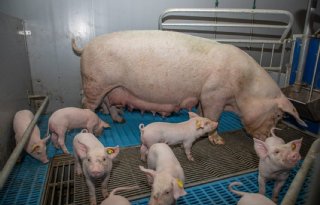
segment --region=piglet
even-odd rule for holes
[[[73,146],[75,161],[75,168],[76,174],[80,175],[84,174],[88,188],[89,188],[90,202],[91,205],[95,205],[96,203],[95,188],[93,180],[98,179],[98,178],[102,179],[102,195],[106,198],[108,195],[107,184],[110,177],[110,173],[112,168],[112,160],[118,155],[119,151],[119,147],[104,147],[102,143],[92,134],[88,132],[88,130],[84,129],[80,133],[76,135],[73,141]],[[82,170],[81,167],[81,161],[82,163]]]
[[[261,194],[255,193],[248,193],[240,191],[235,190],[234,191],[232,187],[236,185],[242,185],[242,183],[238,182],[231,182],[233,183],[229,184],[228,189],[233,193],[237,195],[242,196],[240,200],[238,201],[237,205],[258,205],[256,204],[263,205],[277,205],[274,202],[265,196]]]
[[[37,125],[35,125],[28,142],[26,144],[24,148],[26,152],[36,159],[44,163],[48,163],[49,160],[48,160],[46,152],[46,144],[49,139],[49,137],[47,137],[41,140],[40,137],[40,131]],[[16,143],[17,145],[21,140],[23,136],[23,135],[31,121],[33,120],[34,116],[32,112],[28,110],[21,110],[16,113],[14,117],[13,124],[13,128],[15,133],[15,137]]]
[[[63,108],[58,110],[53,113],[49,119],[48,123],[48,127],[47,136],[51,131],[51,140],[56,148],[61,148],[64,153],[69,153],[65,145],[65,135],[66,131],[77,128],[86,128],[89,132],[94,134],[97,136],[103,132],[103,128],[111,127],[106,123],[99,118],[94,112],[88,109],[83,109],[72,107]]]
[[[265,194],[265,185],[268,180],[275,180],[275,186],[273,190],[272,200],[277,204],[278,197],[280,190],[284,184],[289,175],[290,171],[297,163],[301,158],[299,151],[301,147],[302,139],[294,140],[285,144],[285,142],[274,134],[274,129],[277,129],[272,127],[271,132],[272,136],[266,139],[265,142],[254,138],[254,148],[256,152],[260,159],[259,164],[259,174],[258,178],[259,186],[259,190],[260,194]]]
[[[183,122],[179,123],[175,123],[155,122],[145,126],[141,123],[139,126],[141,134],[141,140],[142,144],[140,150],[141,156],[141,160],[146,161],[146,156],[151,145],[161,142],[171,145],[179,144],[182,143],[184,147],[188,160],[195,161],[191,154],[191,148],[194,141],[200,137],[215,130],[217,127],[218,123],[210,120],[210,119],[198,116],[196,113],[188,112],[190,120]]]
[[[126,191],[130,190],[137,189],[140,187],[138,186],[133,186],[131,187],[119,187],[115,189],[110,193],[109,197],[102,201],[101,205],[130,205],[130,204],[129,200],[124,197],[118,195],[114,195],[119,191]]]
[[[141,166],[139,166],[140,170],[144,172],[147,176],[149,185],[153,184],[152,185],[152,189],[151,196],[149,201],[149,205],[170,205],[175,203],[178,198],[187,194],[184,189],[184,179],[185,179],[183,170],[179,162],[171,149],[167,144],[163,143],[157,143],[150,146],[149,153],[147,159],[148,169]]]

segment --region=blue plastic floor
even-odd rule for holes
[[[234,186],[233,189],[253,193],[258,193],[258,183],[257,179],[258,175],[258,172],[254,172],[252,173],[245,174],[225,179],[202,185],[189,188],[186,189],[187,195],[180,198],[177,203],[179,205],[188,205],[203,204],[207,205],[211,204],[218,205],[235,205],[241,197],[232,193],[228,190],[228,186],[230,183],[236,181],[244,183],[242,186]],[[294,177],[301,165],[302,160],[299,165],[291,172],[289,177],[286,183],[283,187],[280,193],[279,198],[279,204],[280,204]],[[308,184],[310,183],[310,175],[305,181],[302,188],[298,198],[295,205],[304,205],[308,188]],[[150,198],[143,198],[143,199],[132,201],[132,205],[147,205]],[[267,188],[266,192],[268,197],[271,198],[273,183],[267,183]]]
[[[48,170],[48,164],[43,164],[34,159],[26,154],[21,163],[15,166],[4,187],[0,192],[0,205],[15,204],[40,204],[41,198],[45,185],[45,180]],[[178,122],[184,121],[188,119],[188,115],[186,111],[182,111],[167,118],[162,118],[157,115],[155,116],[149,113],[142,115],[138,112],[125,112],[124,117],[127,122],[123,124],[113,123],[109,115],[105,115],[98,113],[99,117],[109,123],[112,128],[105,129],[104,133],[98,139],[106,146],[114,146],[118,145],[121,147],[140,145],[140,134],[138,126],[141,123],[148,124],[155,121]],[[226,188],[231,181],[240,181],[245,184],[238,189],[250,192],[257,192],[257,172],[252,173],[207,184],[186,189],[189,194],[179,199],[178,204],[236,204],[238,197],[229,192]],[[219,121],[218,132],[221,133],[228,131],[238,130],[242,128],[241,122],[237,116],[230,112],[224,112]],[[66,138],[66,145],[69,151],[73,153],[72,146],[73,137],[81,130],[71,130]],[[42,136],[46,134],[48,116],[41,116],[38,123]],[[61,154],[63,151],[55,149],[50,142],[47,149],[48,156],[51,160],[56,154]],[[145,199],[134,201],[133,204],[147,204],[148,200],[146,197]],[[268,193],[270,193],[270,186],[269,189]]]

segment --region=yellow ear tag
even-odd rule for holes
[[[111,148],[107,148],[106,151],[108,155],[109,153],[109,155],[114,153],[115,151],[115,150]]]
[[[33,144],[31,150],[32,154],[34,152],[37,147],[41,147],[37,144]]]
[[[183,188],[183,184],[184,185],[182,181],[181,180],[177,178],[177,180],[176,178],[177,184],[179,188]]]
[[[292,143],[291,146],[292,151],[294,151],[296,148],[296,144],[294,143]]]
[[[196,129],[200,129],[201,128],[201,124],[200,120],[196,120]]]

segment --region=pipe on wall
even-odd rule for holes
[[[308,52],[310,37],[310,17],[312,13],[314,10],[313,5],[313,1],[315,0],[309,0],[308,3],[306,16],[305,21],[301,48],[299,56],[299,62],[298,66],[297,73],[294,86],[297,92],[299,92],[301,88],[303,75],[304,73],[306,61],[307,56]]]
[[[2,189],[5,183],[15,164],[18,158],[25,146],[28,141],[35,126],[41,113],[42,113],[44,109],[47,105],[50,97],[46,96],[40,107],[36,113],[33,119],[25,131],[21,140],[17,145],[10,156],[2,170],[0,174],[0,190]]]

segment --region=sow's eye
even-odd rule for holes
[[[293,143],[291,145],[291,150],[294,151],[295,151],[296,147],[296,145],[297,144]]]
[[[280,150],[276,149],[274,152],[276,155],[280,153]]]

